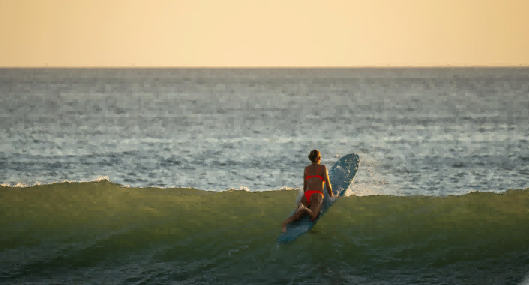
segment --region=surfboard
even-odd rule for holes
[[[359,164],[359,156],[353,153],[344,156],[338,160],[328,172],[330,181],[335,198],[331,198],[328,193],[327,184],[325,184],[324,197],[321,209],[321,213],[313,223],[307,214],[303,215],[300,219],[293,221],[291,224],[287,225],[287,231],[278,238],[277,242],[285,244],[293,241],[298,237],[312,228],[317,223],[319,219],[323,217],[328,210],[339,198],[343,196],[350,185],[353,181],[353,179],[358,170]],[[294,209],[290,215],[293,215],[296,209]]]

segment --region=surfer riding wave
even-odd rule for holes
[[[320,165],[321,159],[321,153],[317,150],[312,150],[308,156],[312,163],[304,169],[303,176],[303,188],[304,194],[294,214],[286,219],[282,224],[282,232],[286,232],[287,230],[286,226],[292,222],[302,217],[304,213],[308,214],[313,222],[316,219],[320,213],[324,196],[323,191],[324,187],[324,183],[327,183],[327,189],[330,197],[334,197],[332,191],[332,187],[329,178],[327,169],[325,165]]]

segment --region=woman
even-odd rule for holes
[[[303,174],[303,188],[304,194],[297,209],[296,210],[293,215],[286,219],[282,224],[282,231],[286,232],[286,226],[295,220],[300,218],[304,213],[308,213],[313,222],[319,215],[324,196],[323,191],[324,187],[324,183],[327,183],[327,189],[330,197],[334,197],[332,191],[332,187],[328,175],[327,169],[325,165],[320,165],[321,155],[318,150],[312,150],[308,156],[312,163],[313,164],[306,167]]]

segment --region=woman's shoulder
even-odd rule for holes
[[[321,164],[316,167],[318,168],[327,169],[327,167],[325,165]],[[312,165],[308,165],[305,167],[305,171],[306,170],[310,167],[315,165],[310,164]]]

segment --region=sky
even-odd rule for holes
[[[529,66],[529,0],[266,0],[0,0],[0,67],[420,67],[443,66]]]

